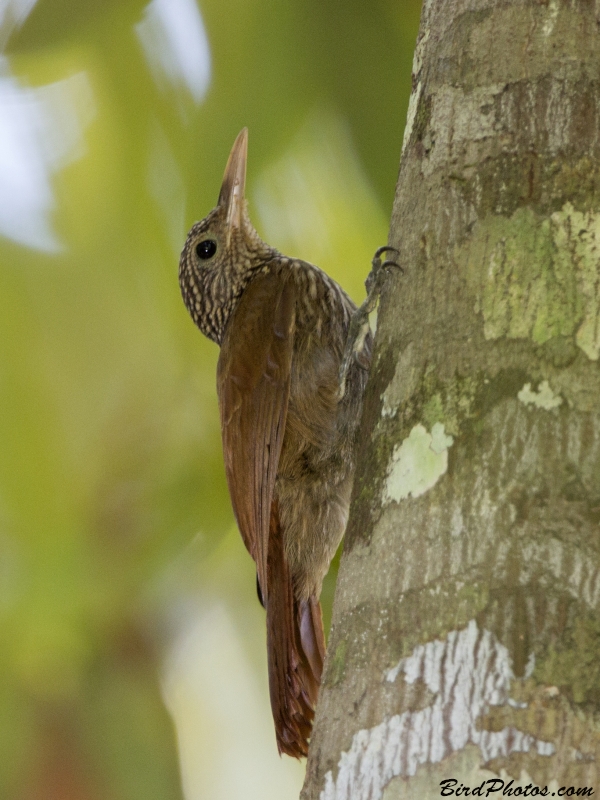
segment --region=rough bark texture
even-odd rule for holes
[[[425,0],[414,62],[413,87],[390,235],[406,273],[392,280],[383,301],[363,419],[363,442],[336,596],[325,674],[302,798],[306,800],[365,800],[440,797],[440,781],[451,777],[471,787],[496,776],[548,787],[600,787],[600,121],[600,2],[589,0]]]

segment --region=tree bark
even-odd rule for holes
[[[327,661],[302,797],[306,800],[366,800],[440,797],[440,781],[453,778],[472,789],[493,778],[550,789],[590,787],[600,792],[600,307],[600,1],[584,0],[425,0],[413,66],[413,84],[389,241],[399,249],[404,275],[391,277],[382,304],[364,413],[358,472],[336,592]]]

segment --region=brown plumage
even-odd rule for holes
[[[285,257],[262,241],[249,221],[244,196],[248,134],[245,128],[237,138],[229,157],[217,207],[191,229],[180,259],[180,284],[184,301],[199,330],[221,346],[217,378],[225,466],[233,508],[243,540],[256,563],[259,595],[266,609],[270,696],[279,751],[297,757],[306,756],[322,670],[325,647],[319,600],[322,582],[345,529],[354,471],[354,445],[371,351],[371,335],[363,314],[357,348],[352,341],[345,360],[340,391],[340,371],[355,306],[339,285],[318,268],[301,260]]]

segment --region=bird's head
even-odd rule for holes
[[[183,299],[194,321],[203,333],[218,343],[222,340],[225,325],[239,297],[253,274],[278,253],[262,241],[249,219],[245,196],[248,132],[245,127],[237,137],[228,158],[217,206],[202,220],[194,224],[189,232],[180,258],[179,277]]]

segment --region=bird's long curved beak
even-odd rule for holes
[[[218,202],[219,206],[226,209],[226,221],[228,238],[234,227],[241,228],[242,222],[246,172],[248,135],[248,130],[245,126],[238,135],[231,150],[227,163]]]

